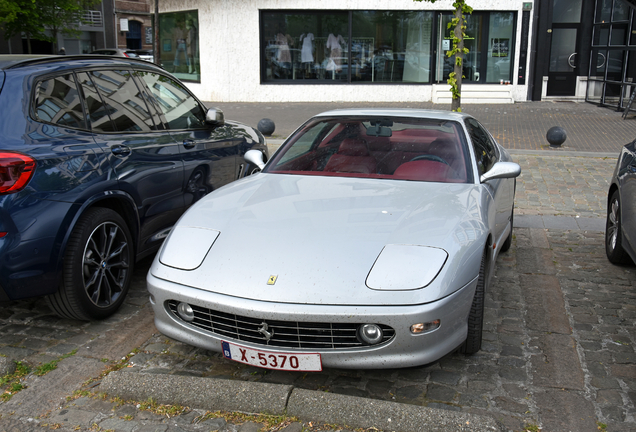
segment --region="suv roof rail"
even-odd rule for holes
[[[146,65],[155,64],[136,58],[132,58],[104,55],[93,55],[89,54],[73,55],[32,55],[29,54],[25,55],[0,55],[0,69],[9,69],[16,68],[28,65],[75,60],[110,60],[122,62],[127,62],[131,61]]]

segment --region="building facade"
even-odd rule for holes
[[[327,101],[373,102],[416,101],[451,102],[447,80],[453,60],[446,55],[451,47],[449,23],[453,9],[451,0],[440,0],[434,3],[405,0],[324,0],[309,6],[305,0],[246,0],[239,2],[227,0],[161,0],[161,61],[166,69],[175,71],[203,100],[264,102]],[[633,0],[541,0],[527,1],[487,0],[473,3],[474,11],[466,20],[466,45],[469,50],[463,68],[462,103],[509,103],[517,101],[561,99],[620,105],[631,95],[636,52]]]

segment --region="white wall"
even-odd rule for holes
[[[415,2],[411,0],[203,0],[161,0],[160,13],[198,9],[201,71],[201,84],[188,84],[189,88],[202,100],[225,102],[299,102],[304,101],[327,102],[333,101],[368,102],[414,102],[431,100],[431,85],[315,85],[302,85],[260,84],[260,72],[259,9],[376,10],[452,10],[452,0],[440,0],[432,4],[428,2]],[[468,0],[469,4],[474,4],[474,10],[493,11],[517,11],[517,33],[516,37],[513,93],[516,100],[526,100],[527,86],[516,86],[516,76],[520,39],[522,2],[506,0]],[[531,76],[526,76],[526,83],[530,82]]]

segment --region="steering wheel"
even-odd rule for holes
[[[428,160],[443,163],[449,166],[448,162],[439,156],[430,154],[424,154],[415,157],[410,160],[411,161],[424,160]]]

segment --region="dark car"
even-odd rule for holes
[[[124,58],[81,55],[77,56],[0,56],[0,302],[44,295],[53,311],[64,317],[86,320],[108,317],[121,305],[128,290],[135,261],[155,252],[183,212],[204,195],[255,170],[244,162],[243,156],[250,148],[267,152],[262,134],[251,127],[224,120],[222,112],[213,108],[208,110],[179,80],[149,62]]]
[[[611,182],[608,194],[606,227],[605,236],[606,254],[610,262],[617,264],[623,264],[636,262],[636,253],[635,249],[636,243],[636,140],[622,148]]]

